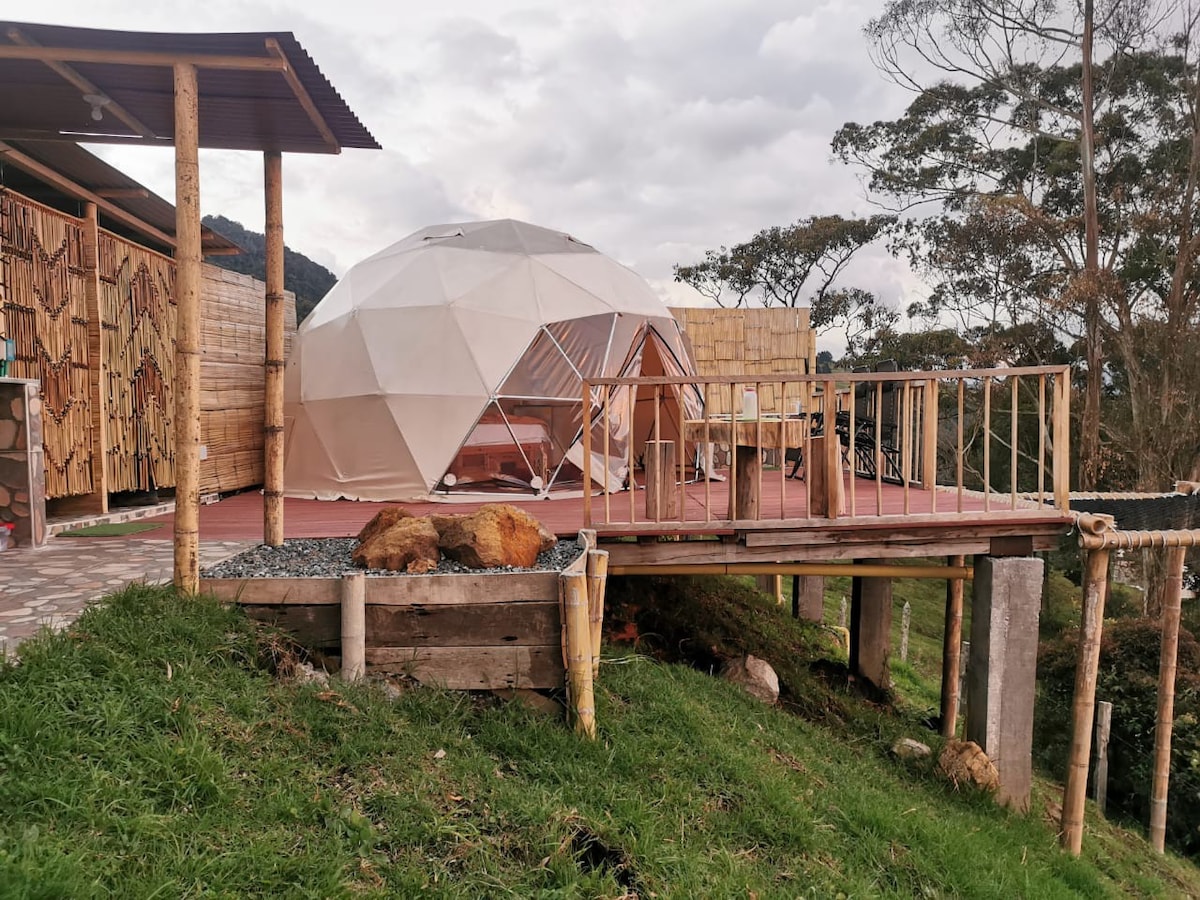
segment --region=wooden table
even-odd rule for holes
[[[809,439],[812,460],[806,460],[806,475],[809,479],[815,514],[829,515],[825,483],[835,481],[839,487],[842,479],[824,479],[825,471],[839,471],[839,451],[835,435],[828,448],[823,437],[808,438],[809,422],[807,415],[783,417],[765,415],[762,419],[739,419],[734,423],[727,417],[714,416],[706,420],[685,420],[685,441],[702,444],[706,442],[727,444],[734,448],[734,477],[730,479],[730,518],[736,520],[760,519],[760,478],[763,450],[773,449],[782,452],[790,448],[803,448]],[[836,501],[831,508],[840,511],[840,503]],[[831,451],[834,455],[832,463],[827,459]]]

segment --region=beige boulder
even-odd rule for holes
[[[531,567],[536,564],[538,554],[554,546],[557,539],[532,516],[523,510],[509,504],[487,504],[471,514],[462,516],[434,516],[432,525],[440,535],[440,548],[447,556],[471,568]]]
[[[981,748],[975,742],[952,739],[947,742],[939,756],[938,771],[946,777],[957,787],[970,785],[984,791],[993,792],[999,787],[999,777],[995,765]]]
[[[363,544],[376,535],[390,528],[401,520],[414,517],[412,513],[401,507],[388,507],[376,514],[362,529],[357,536],[358,544]]]
[[[400,518],[387,529],[378,531],[356,547],[351,557],[357,566],[407,572],[411,574],[423,574],[435,569],[439,561],[438,533],[428,518],[409,517]]]
[[[767,704],[772,705],[778,701],[779,693],[779,682],[777,674],[768,662],[752,655],[731,660],[724,665],[720,673],[722,678],[740,686],[749,694]]]

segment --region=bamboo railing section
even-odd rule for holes
[[[1043,512],[1066,516],[1069,510],[1069,367],[1046,366],[927,372],[879,372],[758,376],[708,375],[587,379],[582,386],[585,409],[591,409],[590,427],[582,428],[583,484],[594,486],[621,479],[626,496],[584,491],[584,527],[635,526],[649,531],[696,526],[736,527],[739,523],[894,516],[948,518],[985,514],[1001,517]],[[645,431],[619,443],[610,435],[612,422],[648,422]],[[703,412],[689,420],[679,401],[693,390],[704,399]],[[664,478],[676,495],[671,503],[645,501],[643,487],[652,480],[656,499],[662,497]],[[758,397],[750,415],[730,415],[722,410],[741,410],[747,388]],[[663,445],[674,442],[672,472],[662,472]]]

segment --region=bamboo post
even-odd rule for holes
[[[1094,797],[1099,809],[1102,814],[1106,811],[1106,801],[1108,774],[1108,747],[1111,731],[1112,703],[1107,701],[1101,701],[1097,703],[1095,733],[1095,758]]]
[[[591,642],[592,676],[594,680],[598,678],[600,663],[600,652],[604,611],[609,554],[607,550],[592,549],[588,551],[587,568],[588,608]]]
[[[264,154],[265,220],[266,242],[265,336],[264,477],[264,545],[280,547],[284,539],[283,478],[284,464],[284,431],[283,398],[285,354],[284,347],[284,246],[282,212],[282,185],[281,152],[267,150]]]
[[[941,694],[941,735],[946,738],[952,738],[956,735],[960,696],[960,650],[962,631],[964,584],[963,579],[948,579],[946,585],[946,596]],[[950,556],[947,561],[950,566],[961,566],[965,564],[965,556]]]
[[[341,617],[341,645],[342,653],[341,676],[345,681],[353,682],[361,680],[365,675],[365,574],[360,572],[344,574],[341,581],[340,607]]]
[[[937,513],[937,452],[939,403],[938,398],[939,385],[937,379],[929,379],[926,383],[923,411],[922,464],[922,484],[930,493],[930,513]]]
[[[645,443],[645,477],[646,483],[645,512],[647,519],[656,522],[679,519],[677,506],[678,496],[673,483],[675,470],[675,442],[652,440]]]
[[[1162,609],[1160,662],[1153,776],[1150,809],[1150,841],[1153,849],[1160,854],[1164,852],[1170,770],[1173,713],[1181,608],[1182,578],[1186,549],[1174,546],[1166,551],[1167,570]]]
[[[87,353],[91,438],[90,442],[91,492],[92,509],[102,515],[108,512],[108,485],[106,459],[108,440],[108,418],[107,393],[104,389],[104,341],[100,289],[98,212],[96,204],[89,202],[85,206],[83,235],[86,273],[85,296],[87,311]]]
[[[1070,388],[1068,370],[1065,368],[1055,376],[1053,391],[1052,422],[1052,479],[1055,507],[1065,512],[1069,511],[1069,431],[1070,415],[1069,406]]]
[[[907,600],[902,608],[901,634],[900,643],[900,658],[902,662],[907,662],[909,645],[909,633],[911,621],[911,605]]]
[[[1061,845],[1073,855],[1079,856],[1082,846],[1083,824],[1095,703],[1095,695],[1104,609],[1106,596],[1109,553],[1107,548],[1089,550],[1086,562],[1082,612],[1072,717],[1073,725],[1062,811]]]
[[[198,104],[196,68],[192,65],[178,62],[174,67],[174,101],[176,192],[176,274],[175,421],[176,505],[174,517],[174,585],[185,594],[197,594],[199,586],[199,449],[200,445],[199,356],[201,257],[201,237],[198,144]]]
[[[596,738],[591,627],[590,623],[586,573],[564,573],[560,577],[561,608],[566,641],[567,687],[570,713],[576,733],[589,738]]]
[[[592,407],[591,386],[585,378],[582,385],[582,414],[583,420],[582,431],[583,473],[583,521],[585,527],[591,528],[593,524],[592,515],[592,498],[593,486],[591,473],[593,461],[591,457],[591,413]],[[605,505],[608,510],[608,463],[607,454],[608,432],[608,399],[606,394],[604,410],[605,414],[605,456],[604,463],[605,471],[601,473],[604,480]],[[631,497],[635,486],[632,464],[629,471]],[[631,447],[633,431],[631,427],[629,438]],[[631,523],[634,518],[631,511]]]

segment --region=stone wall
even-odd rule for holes
[[[42,426],[42,407],[37,380],[0,378],[0,523],[13,523],[12,547],[39,546],[46,539],[44,456]]]

